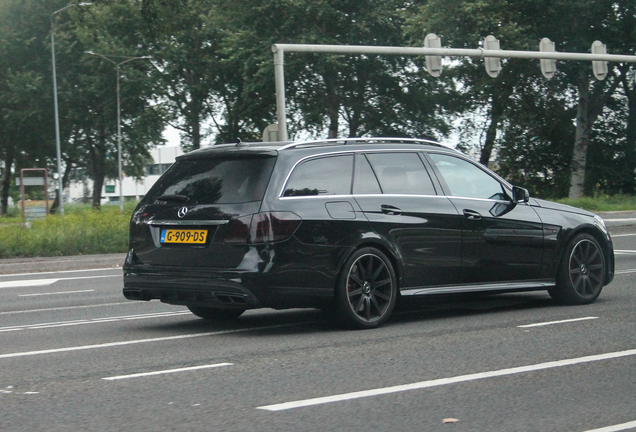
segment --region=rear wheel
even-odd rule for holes
[[[192,313],[198,317],[208,320],[229,320],[238,318],[246,310],[242,309],[221,309],[208,307],[194,306],[187,306]]]
[[[548,292],[556,300],[564,304],[575,305],[592,303],[599,296],[604,284],[605,276],[605,261],[601,246],[595,238],[588,234],[580,234],[570,241],[564,254],[564,258],[560,264],[557,276],[557,286]]]
[[[339,320],[347,326],[360,329],[365,329],[378,327],[388,319],[394,307],[397,295],[397,286],[395,274],[390,261],[382,252],[374,248],[363,248],[356,251],[346,262],[339,277],[336,294],[336,310]]]

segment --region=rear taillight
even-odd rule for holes
[[[223,243],[234,244],[244,244],[248,243],[250,231],[250,227],[252,219],[252,215],[244,216],[230,221],[228,228],[223,238]]]
[[[249,216],[245,216],[232,220],[222,242],[232,244],[249,244],[280,242],[289,239],[297,229],[302,221],[300,217],[293,213],[289,212],[264,212]]]
[[[268,212],[255,214],[252,220],[250,232],[250,243],[257,243],[278,242],[286,240],[292,236],[301,222],[301,218],[295,214],[290,212]]]

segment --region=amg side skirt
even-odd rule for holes
[[[555,280],[550,279],[538,280],[517,282],[480,283],[461,285],[449,285],[426,287],[410,287],[401,290],[401,296],[419,296],[437,294],[467,293],[482,292],[509,292],[520,291],[545,290],[555,286]]]

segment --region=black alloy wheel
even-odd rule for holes
[[[187,305],[188,309],[196,316],[207,320],[230,320],[238,318],[246,310],[242,309],[222,309],[207,307],[195,306]]]
[[[337,307],[338,317],[342,323],[350,327],[361,329],[376,328],[388,319],[394,307],[397,295],[397,284],[394,270],[388,258],[380,251],[374,248],[362,248],[353,253],[344,266],[338,282],[337,293]]]
[[[562,303],[571,305],[592,303],[599,296],[604,285],[605,275],[605,261],[602,249],[598,242],[593,236],[586,234],[581,234],[570,241],[564,255],[564,259],[560,265],[557,277],[557,286],[549,291],[550,295],[556,300]]]

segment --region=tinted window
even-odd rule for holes
[[[342,155],[344,156],[326,157],[314,159],[302,163],[295,168],[288,182],[284,192],[284,196],[334,195],[343,195],[351,193],[353,159],[353,155]]]
[[[356,156],[356,161],[354,182],[353,191],[354,194],[380,194],[382,193],[377,179],[368,161],[364,155],[360,154]]]
[[[447,155],[437,154],[429,154],[446,183],[452,196],[491,199],[505,199],[505,195],[502,186],[499,181],[472,163],[460,158]]]
[[[379,181],[384,194],[436,195],[436,193],[431,180],[418,154],[416,153],[409,153],[402,152],[398,153],[384,153],[368,154],[367,156]]]
[[[275,162],[275,158],[260,158],[218,159],[190,159],[177,161],[154,185],[143,200],[147,202],[152,202],[162,195],[182,195],[189,198],[188,204],[235,204],[262,200]]]

